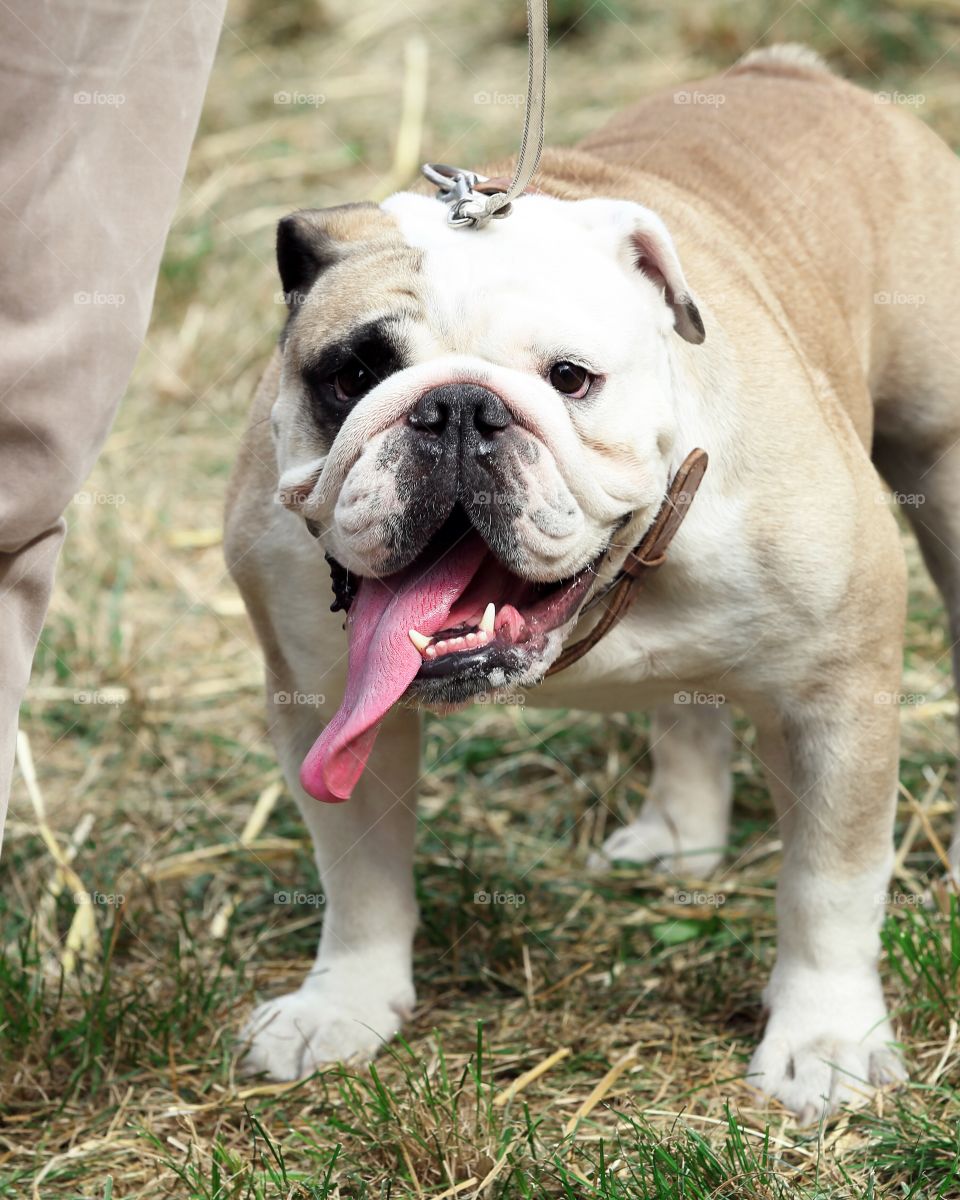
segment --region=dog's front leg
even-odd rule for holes
[[[413,1008],[412,941],[417,919],[412,870],[415,824],[416,786],[419,768],[419,718],[413,713],[398,709],[385,720],[361,781],[350,800],[338,805],[322,804],[304,793],[297,782],[299,767],[316,733],[316,715],[273,708],[278,721],[274,732],[286,776],[312,836],[325,898],[322,935],[314,967],[298,990],[258,1006],[240,1036],[249,1047],[242,1064],[247,1072],[263,1072],[276,1081],[299,1078],[325,1062],[371,1057],[382,1043],[394,1035]]]
[[[750,1081],[791,1108],[806,1123],[844,1103],[862,1103],[874,1086],[904,1077],[903,1067],[891,1043],[893,1038],[878,973],[879,934],[892,860],[892,838],[898,771],[897,667],[883,682],[879,677],[850,680],[841,695],[816,689],[782,702],[778,717],[760,723],[762,759],[776,800],[784,846],[783,866],[777,892],[778,956],[764,997],[769,1013],[767,1028],[750,1066]]]

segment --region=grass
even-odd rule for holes
[[[404,72],[425,48],[430,70],[422,156],[477,165],[515,146],[517,107],[476,102],[477,94],[520,92],[525,72],[521,7],[512,3],[253,0],[232,4],[177,220],[167,247],[151,333],[109,446],[69,516],[70,534],[24,717],[46,819],[74,877],[57,869],[22,778],[15,783],[0,896],[0,1196],[108,1200],[283,1200],[319,1197],[747,1197],[946,1197],[960,1195],[959,915],[956,902],[934,887],[939,863],[929,832],[946,842],[955,798],[955,712],[942,610],[914,552],[904,690],[919,699],[904,708],[898,867],[884,933],[884,981],[910,1061],[912,1084],[818,1130],[799,1130],[755,1095],[743,1078],[762,1019],[759,992],[772,960],[778,844],[746,724],[735,760],[737,821],[731,855],[709,885],[647,873],[586,874],[586,854],[638,806],[646,788],[646,720],[491,706],[429,725],[416,875],[423,920],[416,947],[420,1008],[402,1040],[368,1068],[332,1068],[295,1087],[257,1085],[235,1078],[230,1038],[255,997],[296,987],[312,959],[323,907],[275,903],[277,891],[315,888],[311,854],[291,803],[281,796],[265,828],[239,841],[259,799],[269,806],[280,779],[261,716],[259,653],[222,565],[218,536],[223,490],[254,384],[281,323],[270,249],[275,218],[295,207],[382,195],[408,167],[394,162]],[[880,7],[853,0],[782,6],[721,0],[663,6],[566,0],[555,8],[548,135],[555,144],[574,141],[633,95],[722,67],[757,42],[802,38],[867,87],[923,96],[918,110],[953,146],[960,146],[956,6],[946,0],[906,0]],[[678,903],[676,889],[703,886],[725,903],[697,907]],[[65,975],[72,934],[85,931],[87,954]],[[509,1086],[560,1051],[569,1051],[514,1095]],[[278,92],[323,94],[323,103],[277,104]],[[479,903],[482,892],[518,897],[513,904]]]

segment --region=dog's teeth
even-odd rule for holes
[[[476,636],[479,645],[484,645],[488,642],[489,638],[487,631],[480,629]]]
[[[431,638],[426,636],[414,629],[409,629],[408,634],[410,640],[416,649],[422,654],[426,653],[431,644]]]
[[[445,639],[441,639],[435,643],[436,653],[441,654],[447,650],[449,642]]]
[[[476,633],[468,633],[466,636],[466,643],[469,648],[475,648],[478,644],[478,639]]]
[[[424,652],[427,658],[436,658],[437,654],[436,648],[431,644],[426,649]]]
[[[485,609],[478,628],[480,632],[487,634],[488,636],[493,634],[496,611],[494,602],[489,602]]]

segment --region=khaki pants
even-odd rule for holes
[[[148,323],[160,258],[182,180],[222,22],[225,0],[6,0],[0,9],[0,836],[7,803],[14,756],[17,712],[45,615],[64,527],[61,514],[91,469],[127,383]]]

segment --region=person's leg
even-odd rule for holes
[[[221,26],[225,0],[125,0],[123,4],[95,5],[69,0],[9,0],[3,7],[0,46],[0,279],[0,836],[7,803],[14,754],[17,711],[45,614],[64,525],[60,515],[93,465],[130,375],[148,323],[161,253],[173,214]]]

